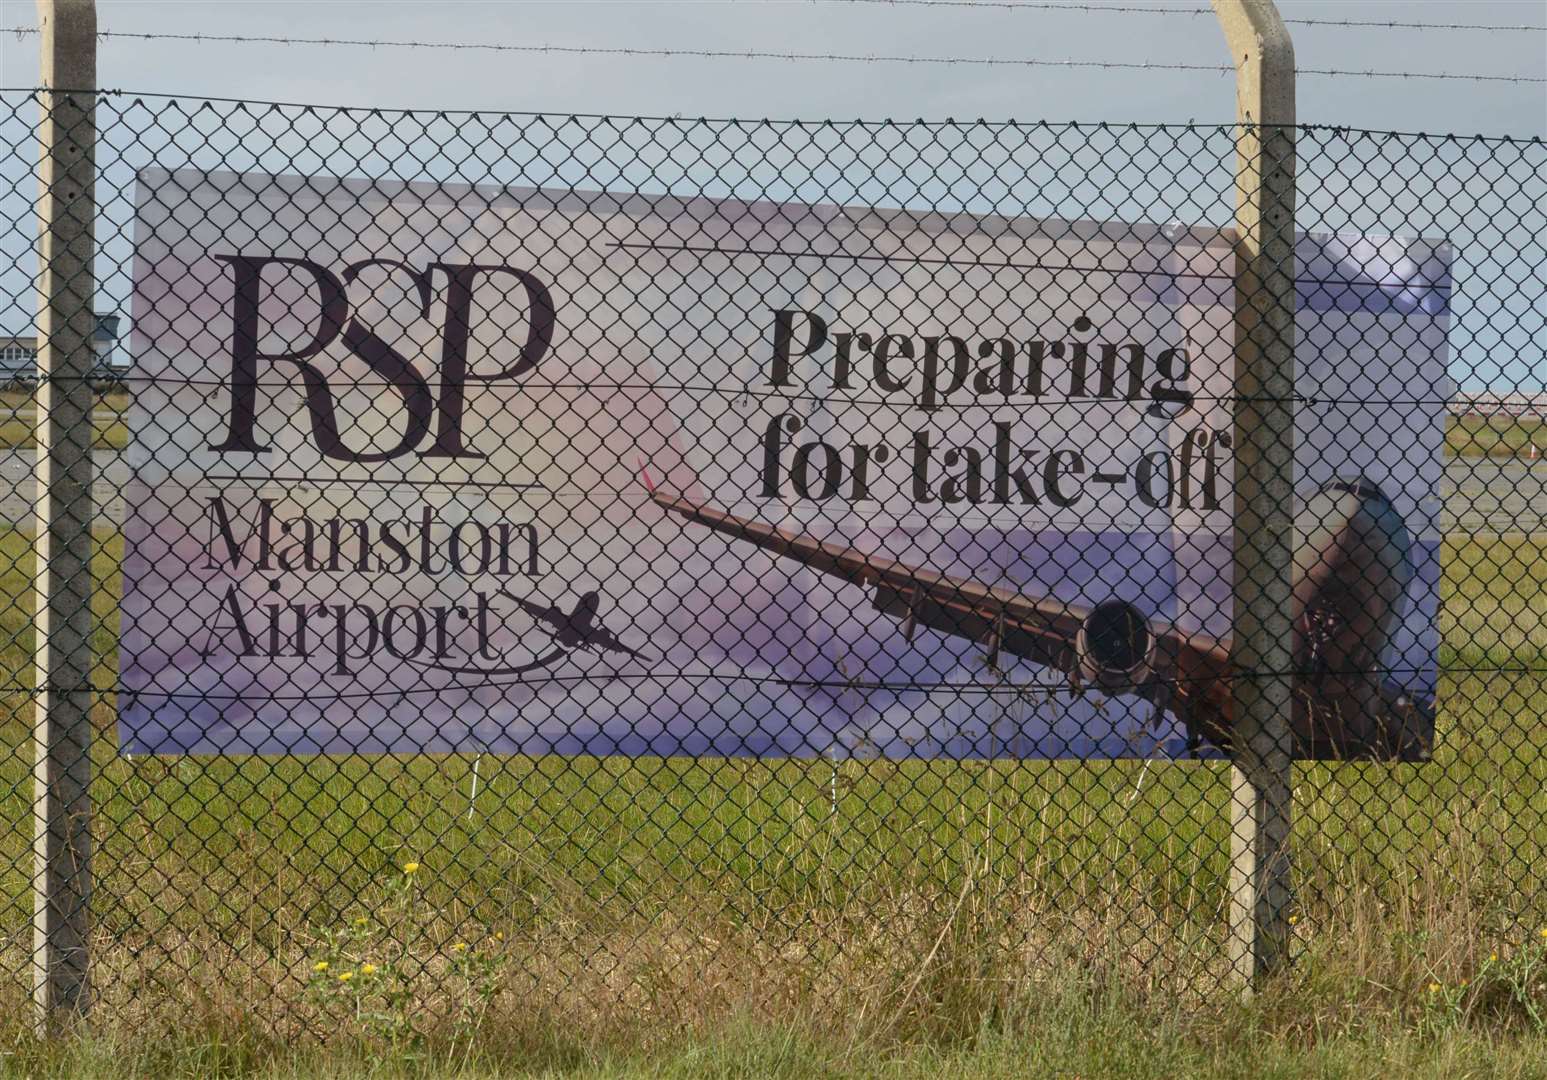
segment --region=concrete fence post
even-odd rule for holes
[[[38,373],[35,475],[35,556],[34,993],[38,1030],[45,1035],[88,1007],[88,920],[91,885],[91,700],[92,394],[94,295],[96,12],[93,0],[37,0],[42,51],[38,280]]]
[[[1287,956],[1291,801],[1292,628],[1295,291],[1295,63],[1291,39],[1272,0],[1212,0],[1237,70],[1237,174],[1235,306],[1236,403],[1234,413],[1234,706],[1235,748],[1232,770],[1229,947],[1231,974],[1246,993]]]

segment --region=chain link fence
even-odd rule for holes
[[[270,1024],[321,1029],[350,1015],[390,1038],[436,1019],[470,1020],[499,1000],[565,1017],[620,1010],[647,1023],[802,995],[853,1007],[869,992],[897,1011],[1100,966],[1185,999],[1226,984],[1232,683],[1230,664],[1235,333],[1236,128],[955,122],[785,122],[342,109],[110,93],[97,96],[92,489],[91,962],[96,1009],[115,1018],[223,1001]],[[1293,924],[1294,949],[1351,948],[1448,910],[1485,941],[1524,943],[1544,921],[1543,588],[1547,155],[1540,141],[1298,128],[1296,469],[1294,619]],[[6,995],[20,1012],[33,976],[34,431],[46,398],[36,379],[38,94],[0,96],[0,330],[0,561],[6,714],[0,732]]]

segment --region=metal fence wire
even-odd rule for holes
[[[994,990],[1098,965],[1185,997],[1225,985],[1235,683],[1278,678],[1293,689],[1292,953],[1330,947],[1443,910],[1491,941],[1524,943],[1547,920],[1543,586],[1547,155],[1541,141],[1298,127],[1293,496],[1275,528],[1294,542],[1292,671],[1231,668],[1233,604],[1259,585],[1235,572],[1234,498],[1237,324],[1259,298],[1236,296],[1237,127],[960,122],[767,121],[396,111],[97,94],[93,308],[100,316],[91,386],[90,960],[95,1009],[111,1017],[226,1000],[277,1026],[322,1030],[360,1016],[389,1036],[493,1006],[671,1020],[722,1003],[817,998],[920,1009],[955,985]],[[6,378],[0,427],[4,987],[19,1011],[33,983],[33,808],[36,532],[35,432],[69,379],[37,379],[39,146],[45,95],[7,90],[0,99],[0,313]]]

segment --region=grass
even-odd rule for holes
[[[34,449],[37,398],[35,389],[0,389],[0,449]],[[124,416],[132,399],[126,390],[116,389],[96,393],[93,415],[94,441],[93,448],[99,450],[121,451],[128,445],[129,433]]]
[[[32,413],[14,413],[8,416],[0,416],[0,450],[13,449],[33,449],[35,445],[35,421]],[[128,426],[116,416],[105,416],[99,413],[93,417],[94,438],[93,450],[121,451],[128,445]]]
[[[1283,1022],[1281,994],[1251,1005],[1228,1005],[1206,1011],[1147,1006],[1132,995],[1093,986],[1089,979],[1070,978],[1008,999],[998,1017],[957,1040],[897,1043],[846,1040],[812,1017],[801,1021],[736,1014],[707,1029],[665,1032],[653,1039],[615,1032],[601,1041],[564,1026],[556,1017],[529,1018],[484,1037],[423,1047],[411,1055],[390,1055],[360,1044],[295,1045],[258,1033],[230,1042],[197,1025],[148,1039],[98,1036],[47,1045],[23,1041],[0,1072],[37,1078],[161,1077],[504,1077],[649,1078],[738,1077],[798,1080],[813,1078],[882,1078],[886,1080],[1051,1077],[1147,1080],[1250,1078],[1254,1080],[1400,1076],[1423,1080],[1540,1078],[1547,1055],[1547,1039],[1535,1034],[1499,1039],[1466,1024],[1423,1038],[1385,1015],[1314,1036]]]
[[[1547,421],[1526,417],[1468,414],[1447,417],[1444,447],[1447,457],[1479,458],[1484,457],[1509,458],[1526,456],[1530,447],[1535,446],[1539,454],[1547,449]],[[29,449],[34,446],[35,396],[31,391],[0,389],[0,449]],[[123,417],[131,401],[128,391],[115,390],[98,395],[93,420],[97,449],[119,451],[128,445],[129,432]]]
[[[95,709],[97,1023],[82,1037],[39,1044],[24,1032],[31,879],[29,698],[15,693],[0,706],[0,923],[1,1072],[32,1076],[299,1075],[862,1076],[1379,1076],[1384,1062],[1415,1076],[1547,1076],[1547,991],[1512,992],[1505,970],[1526,971],[1547,918],[1547,662],[1544,540],[1457,538],[1444,548],[1442,718],[1432,765],[1302,764],[1295,771],[1296,965],[1248,1006],[1223,993],[1228,775],[1218,764],[1115,762],[832,762],[436,755],[124,759],[116,754],[109,696]],[[0,535],[0,660],[12,685],[29,679],[31,552],[23,535]],[[121,546],[106,536],[97,560],[96,685],[112,686]]]
[[[6,409],[13,412],[32,409],[36,406],[37,390],[31,387],[20,388],[13,385],[9,388],[0,388],[0,409]],[[121,414],[126,411],[133,400],[127,389],[120,387],[95,391],[95,409]]]
[[[1439,624],[1441,636],[1440,667],[1455,670],[1523,667],[1547,671],[1547,536],[1516,533],[1496,536],[1452,535],[1441,548],[1442,576]]]
[[[1454,457],[1524,457],[1533,445],[1539,455],[1547,450],[1547,422],[1536,418],[1495,415],[1468,414],[1447,417],[1445,445],[1448,455]]]

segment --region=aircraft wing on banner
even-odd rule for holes
[[[1188,728],[1194,748],[1204,739],[1221,749],[1229,744],[1230,689],[1228,647],[1217,639],[1158,625],[1118,598],[1091,606],[1023,594],[849,548],[745,518],[654,489],[645,477],[656,504],[697,524],[797,561],[814,570],[874,590],[874,608],[902,620],[904,634],[910,641],[918,625],[984,645],[992,665],[1002,652],[1061,670],[1076,690],[1087,687],[1137,694],[1155,706],[1157,727],[1164,711],[1173,711]]]

